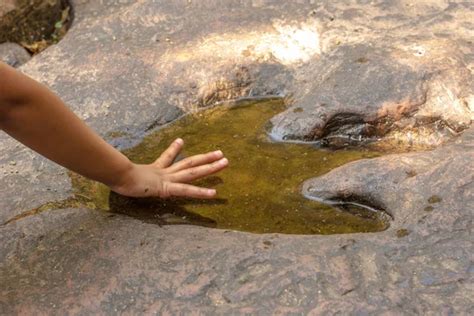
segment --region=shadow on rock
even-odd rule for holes
[[[221,199],[197,202],[189,199],[170,199],[165,201],[157,198],[146,198],[137,199],[125,197],[111,192],[109,202],[111,212],[126,215],[140,220],[147,223],[162,225],[169,225],[190,224],[208,227],[216,227],[216,221],[197,214],[186,211],[184,205],[195,203],[222,204],[226,201]]]

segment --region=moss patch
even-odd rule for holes
[[[18,4],[17,9],[11,11],[1,17],[0,24],[0,43],[5,42],[14,42],[23,46],[32,53],[37,53],[43,50],[50,45],[58,42],[65,34],[72,20],[72,12],[67,0],[18,0]]]

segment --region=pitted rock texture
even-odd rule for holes
[[[0,228],[0,282],[0,311],[4,314],[62,314],[66,313],[103,314],[185,314],[189,313],[218,314],[400,314],[425,314],[442,312],[448,314],[472,314],[473,308],[470,287],[472,280],[472,241],[466,229],[443,229],[427,236],[414,231],[400,239],[393,230],[377,234],[350,235],[317,237],[278,235],[256,235],[207,229],[189,226],[156,226],[120,216],[113,216],[82,209],[53,210]]]
[[[383,233],[328,236],[255,235],[187,226],[154,226],[123,216],[115,216],[84,209],[58,209],[20,218],[0,227],[0,314],[29,313],[137,314],[142,313],[329,314],[473,314],[472,281],[472,130],[474,53],[472,49],[473,3],[438,0],[410,1],[400,0],[372,1],[217,1],[73,0],[76,21],[65,38],[18,69],[51,87],[79,116],[120,149],[131,145],[149,130],[157,128],[187,112],[231,98],[271,95],[287,96],[291,109],[274,120],[276,130],[288,120],[298,121],[300,112],[316,121],[289,125],[280,135],[304,131],[320,137],[341,133],[356,138],[374,135],[397,142],[434,145],[447,142],[433,151],[397,155],[353,163],[307,183],[305,194],[316,198],[360,200],[382,206],[395,216],[391,227]],[[64,170],[0,134],[0,224],[39,205],[71,196],[70,179]],[[322,79],[333,73],[344,85],[333,88]],[[324,111],[314,101],[323,98],[331,101]],[[331,124],[331,114],[343,124]],[[315,117],[327,113],[326,123]]]

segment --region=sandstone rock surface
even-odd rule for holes
[[[207,229],[190,226],[156,226],[120,216],[109,217],[105,214],[81,209],[48,211],[1,228],[0,274],[2,282],[0,308],[3,314],[26,313],[102,313],[106,314],[127,313],[131,314],[146,313],[267,314],[279,313],[286,314],[384,314],[423,314],[440,311],[449,314],[469,314],[473,311],[470,287],[472,280],[472,241],[468,232],[461,223],[454,227],[423,234],[415,231],[401,238],[392,230],[379,234],[317,237],[278,235],[256,235]]]
[[[273,131],[279,138],[322,139],[340,135],[353,138],[378,137],[439,148],[431,151],[401,154],[354,162],[306,183],[303,193],[311,198],[356,200],[382,207],[395,216],[391,227],[382,233],[322,236],[257,235],[187,226],[156,226],[123,216],[82,209],[58,209],[26,216],[0,226],[0,314],[29,313],[138,314],[142,313],[297,314],[473,314],[472,279],[473,131],[472,127],[474,54],[472,46],[473,3],[438,0],[411,1],[399,0],[373,1],[186,1],[111,1],[73,0],[77,20],[63,40],[30,60],[20,70],[51,87],[91,126],[120,149],[135,143],[145,133],[188,112],[228,99],[270,95],[286,96],[291,107],[273,120]],[[44,203],[68,198],[73,193],[67,172],[0,134],[0,224]]]

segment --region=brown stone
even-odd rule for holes
[[[371,5],[364,1],[232,1],[228,0],[190,1],[105,1],[75,0],[77,21],[63,40],[35,57],[19,69],[52,88],[68,105],[102,135],[119,131],[124,136],[113,141],[120,149],[137,142],[149,129],[157,128],[200,106],[209,106],[230,98],[276,95],[287,96],[290,107],[287,118],[296,119],[281,131],[310,131],[317,135],[358,131],[407,140],[415,130],[425,143],[432,134],[436,150],[392,155],[353,162],[317,178],[309,174],[303,192],[310,198],[355,200],[386,209],[394,218],[389,229],[381,233],[322,236],[259,235],[180,225],[162,227],[120,215],[115,216],[87,209],[57,209],[23,216],[0,227],[0,314],[188,314],[192,313],[215,314],[472,314],[472,238],[473,172],[472,85],[472,4],[467,2],[425,1],[380,1]],[[1,134],[0,139],[0,223],[48,202],[71,197],[71,182],[65,171]],[[314,103],[324,96],[333,101],[357,101],[349,106],[326,102]],[[425,210],[432,195],[443,197],[430,212]],[[324,74],[337,74],[341,80],[323,82]],[[326,119],[300,121],[300,117],[313,117],[317,114],[327,115]],[[395,237],[399,228],[411,231],[406,238]],[[290,121],[281,116],[273,120],[279,127]],[[351,75],[349,69],[360,75],[373,74],[372,80]],[[340,115],[362,109],[360,117]],[[354,130],[362,122],[375,128]],[[347,83],[332,91],[330,84]]]

